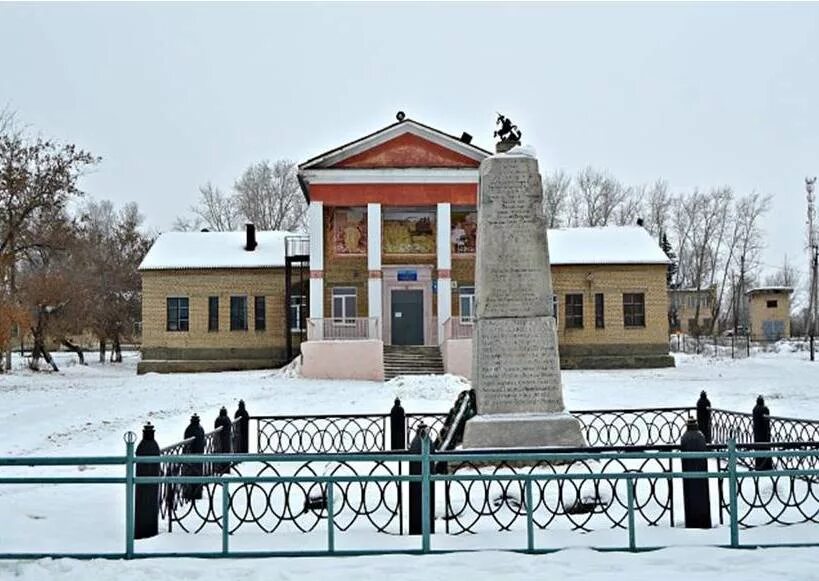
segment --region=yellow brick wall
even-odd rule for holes
[[[452,295],[452,303],[451,312],[453,317],[460,317],[460,308],[459,293],[460,287],[474,285],[475,269],[475,260],[474,256],[464,256],[458,257],[453,254],[451,275],[452,281],[457,282],[457,286],[453,284]]]
[[[668,301],[666,287],[666,266],[660,265],[559,266],[552,267],[553,288],[558,297],[558,332],[560,345],[633,344],[668,344]],[[645,327],[628,328],[623,325],[623,293],[645,293]],[[565,294],[583,294],[583,329],[565,329]],[[595,329],[595,293],[604,293],[604,329]]]
[[[674,309],[674,296],[677,300],[676,313],[679,324],[679,330],[686,335],[695,331],[689,327],[689,321],[695,319],[697,313],[696,306],[692,306],[689,301],[693,301],[697,293],[687,290],[672,290],[668,291],[669,297],[669,312]],[[705,290],[700,291],[701,302],[699,312],[698,323],[700,332],[707,332],[711,326],[712,313],[711,311],[712,305],[716,299],[716,289]]]
[[[790,295],[785,293],[754,293],[749,296],[749,331],[752,338],[756,339],[760,339],[764,338],[763,321],[776,320],[784,322],[785,328],[785,337],[790,337]],[[777,300],[777,308],[767,308],[767,300]]]
[[[201,349],[216,348],[247,348],[251,349],[282,348],[285,344],[285,308],[284,269],[213,269],[209,270],[170,270],[142,272],[143,286],[142,318],[143,324],[143,348]],[[170,332],[166,330],[166,301],[167,297],[189,297],[189,332]],[[230,296],[248,296],[248,331],[230,331]],[[265,296],[266,316],[266,331],[254,331],[254,296]],[[219,296],[219,332],[208,332],[208,298],[212,296]]]

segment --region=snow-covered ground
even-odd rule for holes
[[[37,374],[21,369],[0,378],[0,456],[123,454],[122,434],[129,430],[139,431],[146,420],[155,424],[161,446],[179,440],[191,414],[197,412],[210,427],[221,404],[232,412],[241,397],[252,414],[387,412],[397,395],[408,412],[446,411],[466,384],[455,377],[400,378],[389,383],[308,380],[273,371],[136,376],[136,355],[128,355],[124,364],[75,365],[68,354],[59,354],[62,372]],[[568,578],[608,578],[615,571],[638,579],[665,576],[745,578],[751,576],[811,578],[819,560],[816,549],[779,549],[736,551],[680,546],[641,555],[597,553],[578,548],[547,556],[527,556],[504,553],[418,557],[397,556],[373,558],[311,559],[220,562],[204,565],[194,560],[89,563],[72,561],[0,562],[0,577],[82,579],[91,577],[129,579],[203,578],[221,574],[240,575],[249,579],[418,577],[468,574],[479,579],[539,577],[549,573]],[[714,406],[750,412],[757,394],[764,394],[773,414],[819,419],[819,363],[811,364],[806,353],[781,349],[779,353],[759,353],[741,361],[678,354],[676,369],[607,371],[568,371],[563,374],[567,407],[575,409],[694,405],[701,389],[706,389]],[[124,539],[122,486],[0,486],[0,551],[121,551]],[[656,529],[638,529],[639,543],[681,545],[728,542],[724,527],[698,535],[691,531]],[[543,530],[537,546],[624,545],[624,531],[604,531],[568,537]],[[819,540],[819,524],[784,528],[772,526],[743,533],[743,539],[764,541]],[[218,547],[218,535],[184,540],[211,550]],[[509,532],[499,547],[520,547],[526,539]],[[167,534],[136,548],[146,551],[169,541]],[[84,475],[112,473],[108,468],[81,468]],[[256,539],[262,543],[278,542],[275,534]],[[432,546],[443,546],[449,541],[435,538]],[[50,473],[79,473],[75,468]],[[26,469],[5,470],[4,475]]]

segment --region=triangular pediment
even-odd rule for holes
[[[300,170],[315,169],[353,169],[426,168],[473,169],[478,167],[480,162],[491,153],[473,145],[469,141],[451,135],[409,119],[405,119],[371,134],[315,157],[300,166]]]
[[[372,169],[379,168],[396,168],[429,167],[449,168],[464,167],[473,168],[478,167],[479,162],[456,151],[423,138],[412,133],[407,132],[384,143],[375,146],[343,160],[331,167],[338,168]]]

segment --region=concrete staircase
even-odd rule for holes
[[[384,345],[384,369],[386,381],[398,376],[405,375],[444,374],[444,368],[440,348],[435,346],[396,346]]]

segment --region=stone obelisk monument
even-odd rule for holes
[[[466,423],[463,448],[569,446],[585,446],[578,420],[565,411],[561,383],[546,224],[542,203],[542,186],[536,158],[519,148],[484,159],[480,167],[476,268],[475,326],[473,338],[473,386],[476,390],[478,415]],[[510,138],[503,139],[503,128],[513,128],[512,145],[519,143],[520,133],[503,117],[499,152],[510,147]]]

